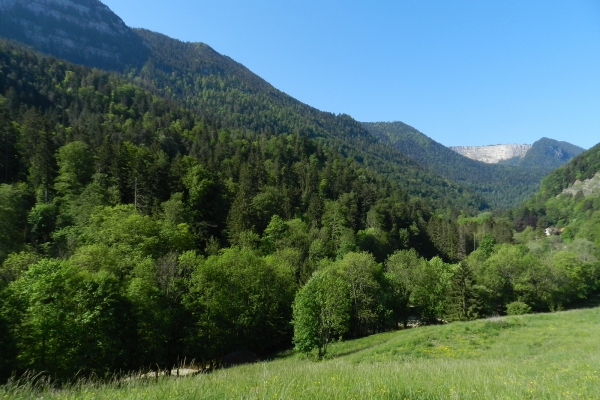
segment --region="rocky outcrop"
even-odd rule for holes
[[[600,171],[595,176],[589,179],[583,181],[577,180],[569,187],[563,190],[562,194],[566,193],[575,196],[580,192],[585,197],[596,195],[600,193]]]
[[[26,44],[39,51],[51,54],[75,63],[115,70],[122,70],[126,65],[135,66],[141,65],[149,52],[140,37],[104,4],[97,0],[0,0],[0,35]]]
[[[450,148],[456,152],[468,158],[487,163],[497,163],[501,161],[518,158],[523,158],[527,152],[532,146],[525,144],[506,144],[502,145],[478,146],[455,146]]]

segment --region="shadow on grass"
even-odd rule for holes
[[[587,298],[575,303],[571,306],[566,309],[571,310],[586,308],[593,308],[600,307],[600,293],[594,293]]]
[[[375,340],[369,341],[369,338],[374,338],[375,335],[366,336],[361,338],[356,338],[339,342],[344,344],[344,347],[351,346],[351,347],[346,349],[342,349],[338,351],[330,351],[324,356],[324,360],[330,360],[354,354],[367,350],[371,349],[389,342],[394,337],[393,333],[398,333],[403,330],[399,330],[395,331],[391,331],[382,333],[390,335],[386,339],[380,340]],[[362,341],[363,342],[368,341],[363,344],[359,343],[354,346],[352,345]]]

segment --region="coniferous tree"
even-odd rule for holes
[[[460,262],[455,269],[448,295],[447,319],[451,321],[454,320],[465,321],[475,319],[479,317],[482,309],[482,305],[475,283],[474,275],[468,264],[464,262]]]

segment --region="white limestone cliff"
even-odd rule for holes
[[[456,152],[466,157],[487,163],[497,163],[501,161],[518,157],[523,158],[529,149],[531,149],[532,145],[522,144],[504,144],[502,145],[476,146],[455,146],[450,148]]]

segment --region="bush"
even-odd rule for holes
[[[507,315],[522,315],[531,313],[531,307],[525,303],[520,301],[515,301],[506,305],[506,311]]]

